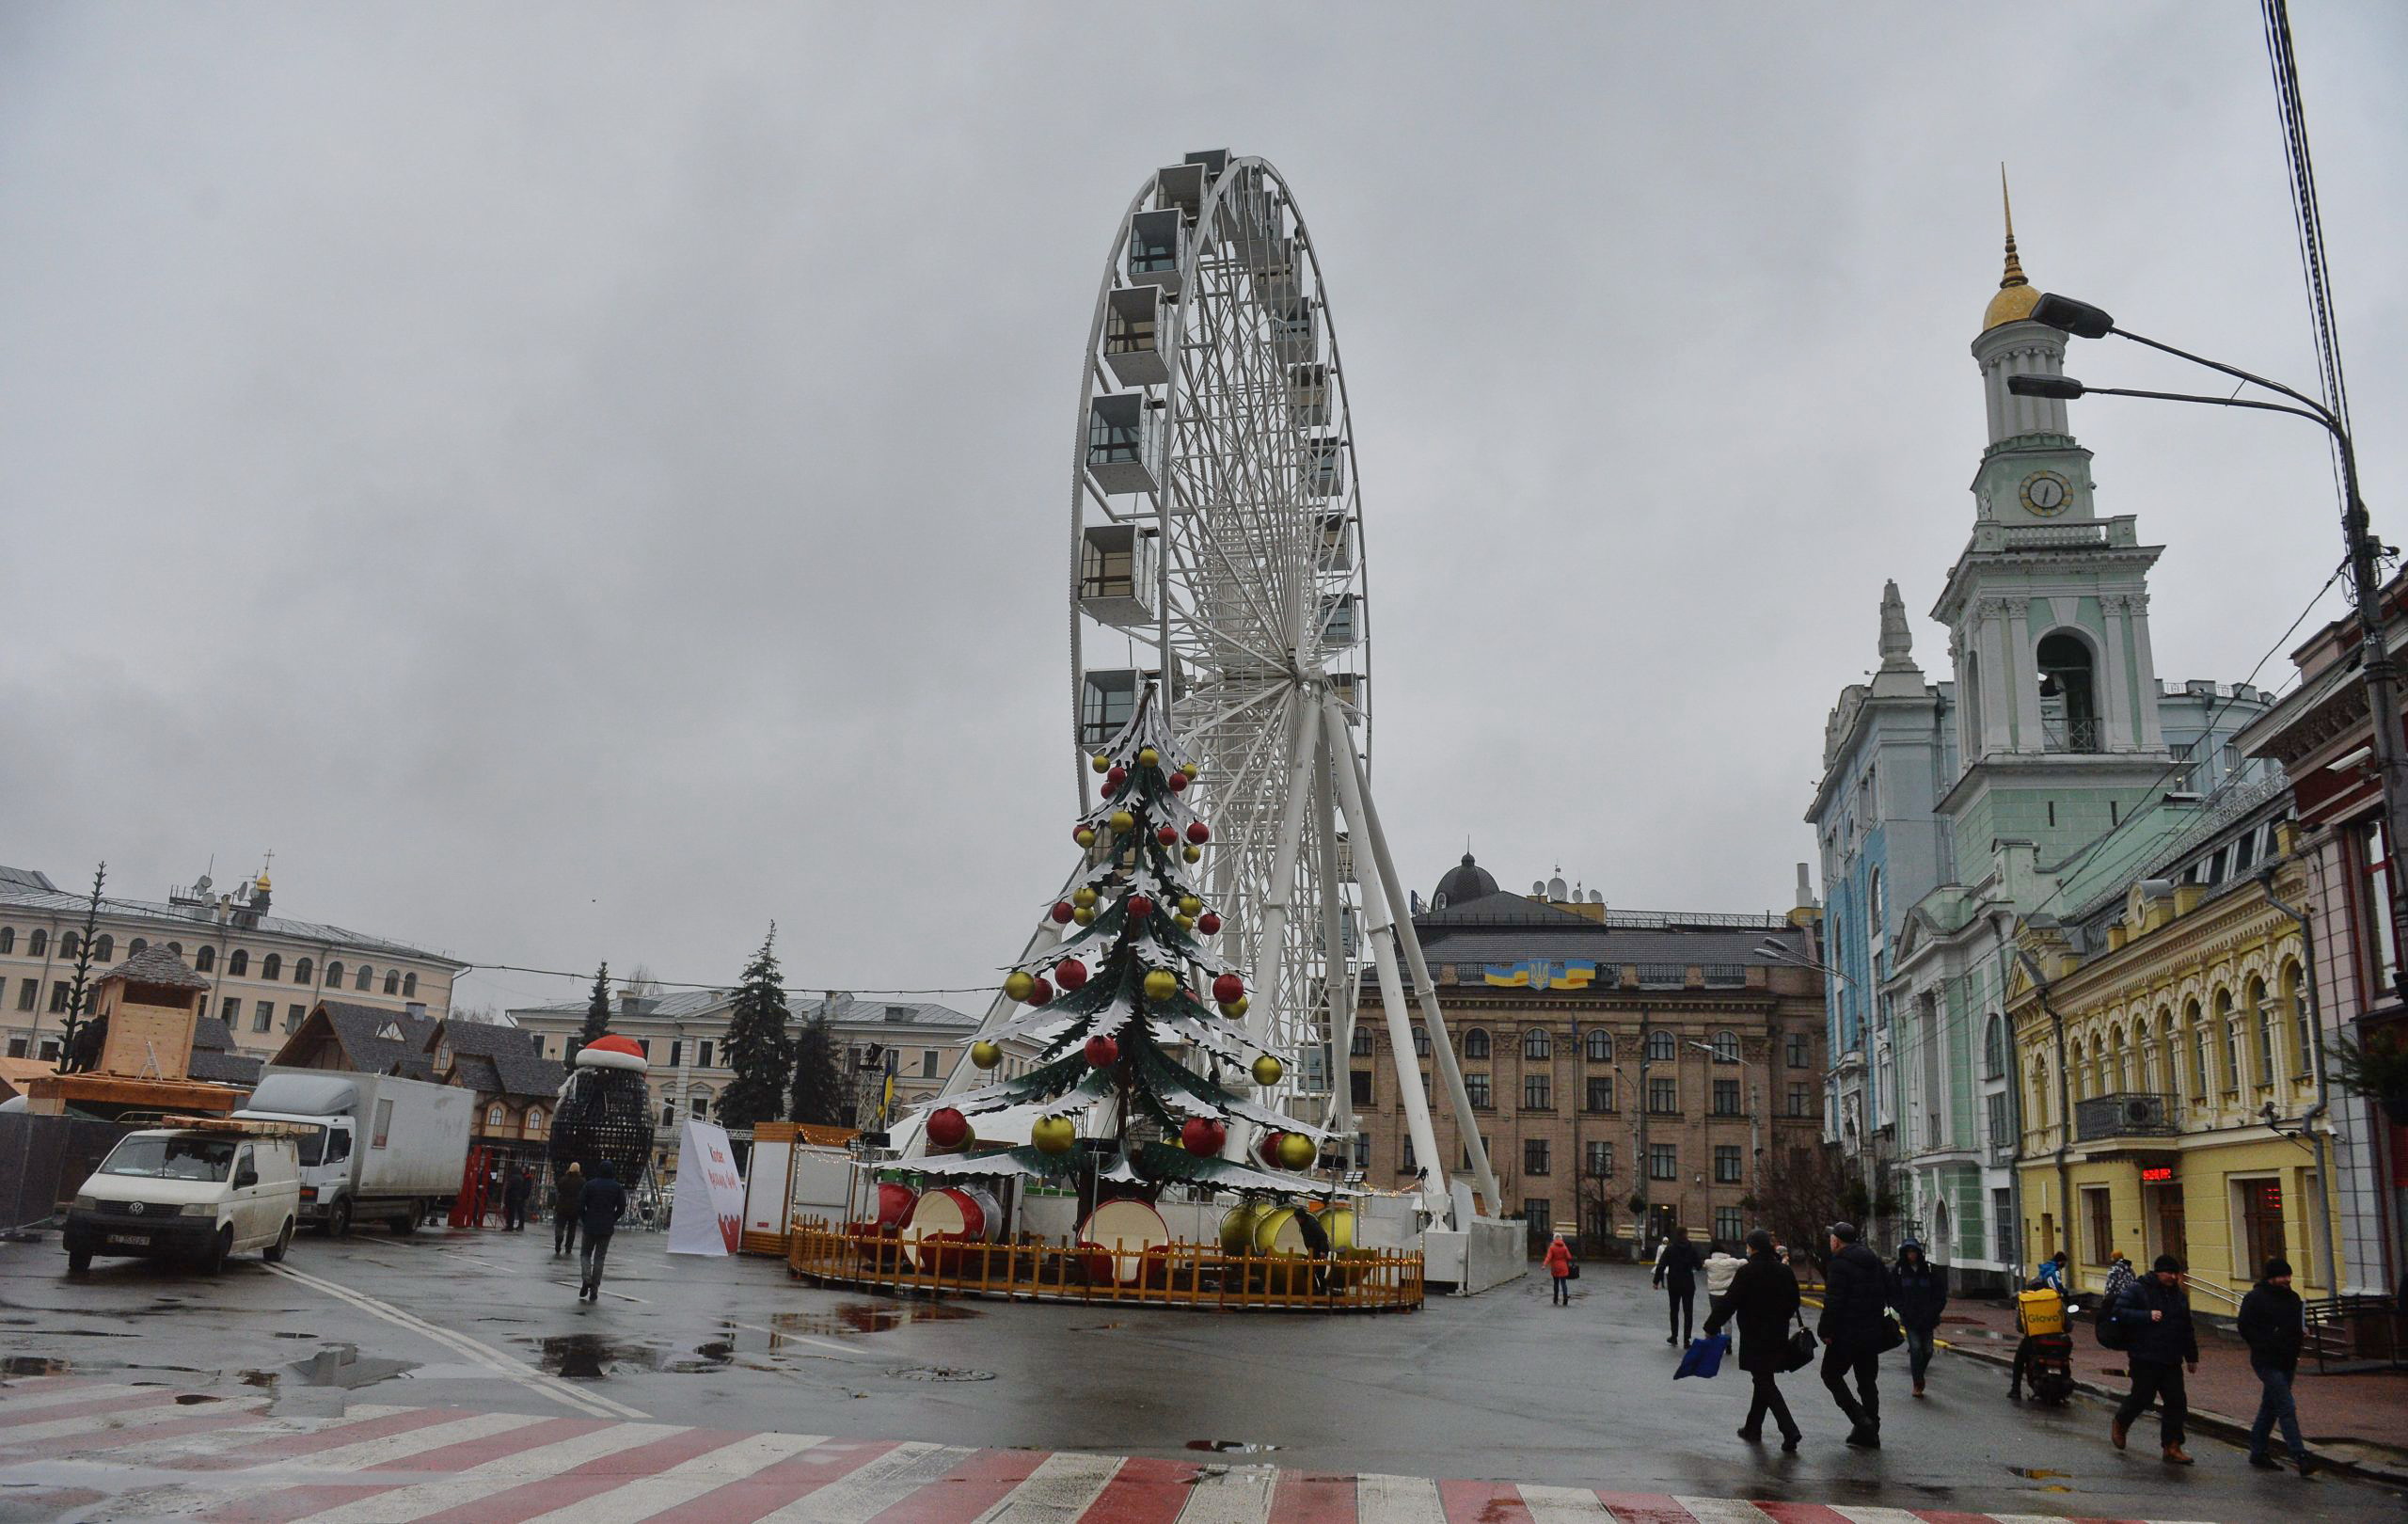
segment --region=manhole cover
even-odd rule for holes
[[[934,1367],[891,1368],[886,1373],[900,1379],[933,1382],[975,1382],[994,1379],[994,1373],[960,1368]]]

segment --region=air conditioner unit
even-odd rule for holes
[[[2170,1120],[2167,1112],[2166,1097],[2157,1095],[2127,1095],[2121,1103],[2121,1120],[2127,1130],[2153,1130],[2166,1127]]]

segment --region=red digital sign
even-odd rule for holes
[[[2140,1172],[2142,1182],[2149,1183],[2170,1183],[2176,1178],[2173,1167],[2145,1167]]]

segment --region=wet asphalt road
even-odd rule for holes
[[[771,1261],[669,1259],[658,1234],[621,1233],[602,1303],[577,1302],[570,1262],[532,1230],[522,1235],[434,1231],[401,1240],[372,1230],[342,1243],[298,1240],[284,1277],[247,1258],[215,1280],[175,1267],[106,1261],[71,1280],[55,1238],[0,1246],[0,1374],[60,1371],[223,1392],[265,1389],[297,1407],[342,1400],[295,1369],[334,1342],[396,1367],[351,1400],[563,1415],[574,1412],[529,1367],[647,1419],[689,1424],[1193,1458],[1205,1447],[1306,1469],[1527,1481],[1634,1491],[1926,1509],[2272,1524],[2400,1516],[2400,1494],[2357,1484],[2250,1471],[2237,1448],[2194,1437],[2195,1469],[2173,1472],[2156,1459],[2152,1419],[2121,1455],[2105,1443],[2106,1409],[2084,1400],[2058,1411],[2009,1405],[2000,1370],[1942,1354],[1925,1402],[1908,1396],[1902,1355],[1884,1372],[1884,1451],[1859,1454],[1839,1443],[1846,1427],[1809,1372],[1784,1383],[1808,1438],[1795,1457],[1735,1438],[1749,1390],[1737,1374],[1673,1383],[1658,1300],[1640,1272],[1592,1266],[1558,1310],[1539,1276],[1473,1299],[1434,1299],[1422,1312],[1351,1318],[1199,1314],[1117,1308],[911,1302],[803,1287]]]

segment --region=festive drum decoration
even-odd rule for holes
[[[1216,1001],[1222,1004],[1233,1004],[1244,994],[1244,980],[1234,973],[1225,973],[1215,978],[1212,985],[1212,992]]]
[[[1062,1116],[1045,1116],[1037,1119],[1031,1126],[1031,1142],[1039,1151],[1050,1156],[1058,1156],[1068,1152],[1076,1143],[1076,1126],[1069,1118]]]
[[[1006,996],[1017,1002],[1025,1001],[1035,985],[1035,977],[1023,970],[1013,970],[1003,981],[1002,990]]]
[[[1074,992],[1080,989],[1087,982],[1088,972],[1085,964],[1078,959],[1066,959],[1056,965],[1054,971],[1054,980],[1064,992]]]
[[[1139,894],[1132,894],[1125,902],[1130,925],[1141,927],[1154,913],[1155,904],[1149,897]]]
[[[963,1246],[995,1241],[1003,1216],[994,1198],[986,1188],[973,1184],[958,1184],[928,1189],[917,1199],[902,1234],[916,1267],[925,1272],[949,1273],[962,1262]]]
[[[1133,829],[1136,818],[1130,812],[1123,809],[1113,813],[1109,819],[1110,828],[1117,833],[1125,833]]]
[[[1119,1045],[1114,1038],[1102,1034],[1087,1038],[1083,1048],[1084,1056],[1090,1066],[1099,1069],[1107,1068],[1117,1062],[1119,1056]]]
[[[1186,837],[1189,842],[1199,846],[1210,839],[1210,829],[1200,820],[1191,822],[1186,831]]]
[[[1212,1157],[1220,1152],[1226,1141],[1226,1129],[1222,1123],[1211,1118],[1196,1117],[1187,1119],[1181,1127],[1180,1144],[1189,1153],[1201,1157]]]
[[[1277,1057],[1265,1054],[1258,1056],[1250,1067],[1252,1075],[1257,1083],[1266,1087],[1278,1084],[1284,1073],[1284,1065]]]
[[[1059,901],[1051,910],[1051,917],[1056,924],[1066,925],[1071,922],[1076,908],[1069,901]]]
[[[974,1135],[967,1118],[957,1107],[943,1107],[930,1114],[927,1123],[927,1133],[929,1143],[936,1148],[950,1151],[962,1147]]]
[[[970,1055],[972,1061],[976,1068],[983,1071],[995,1069],[1003,1057],[1003,1049],[993,1041],[982,1040],[972,1044]]]
[[[1117,1280],[1125,1284],[1134,1282],[1142,1273],[1144,1254],[1148,1249],[1174,1242],[1165,1223],[1154,1207],[1141,1200],[1123,1199],[1101,1203],[1079,1227],[1079,1237],[1092,1281]]]
[[[1197,917],[1196,928],[1207,935],[1213,935],[1219,933],[1223,923],[1217,913],[1209,911]]]
[[[917,1194],[911,1186],[895,1182],[882,1182],[878,1184],[876,1194],[876,1226],[881,1230],[896,1230],[908,1220],[917,1200]]]
[[[1156,767],[1160,761],[1160,754],[1154,747],[1148,746],[1141,749],[1137,755],[1137,760],[1141,766],[1149,768]]]
[[[1147,974],[1143,982],[1143,988],[1149,999],[1159,1002],[1169,1000],[1178,992],[1180,986],[1176,976],[1167,970],[1154,969]]]
[[[1300,1133],[1286,1133],[1281,1135],[1277,1151],[1277,1162],[1291,1170],[1304,1170],[1314,1163],[1318,1153],[1317,1147],[1312,1139]]]
[[[1033,980],[1030,990],[1025,998],[1026,1003],[1034,1007],[1041,1007],[1051,1002],[1054,993],[1054,986],[1045,978],[1038,977]]]
[[[642,1175],[651,1153],[653,1128],[645,1072],[649,1065],[640,1045],[626,1037],[608,1033],[579,1049],[555,1108],[547,1150],[556,1173],[575,1162],[590,1179],[606,1161],[622,1183],[631,1188]]]
[[[1097,891],[1091,886],[1083,885],[1070,896],[1070,900],[1075,908],[1091,908],[1098,902],[1099,897]]]
[[[1262,1209],[1257,1203],[1244,1203],[1228,1212],[1220,1222],[1218,1237],[1223,1252],[1232,1254],[1249,1252],[1252,1246],[1254,1230]]]
[[[1281,1257],[1323,1257],[1329,1252],[1330,1242],[1322,1223],[1314,1215],[1299,1207],[1291,1206],[1266,1211],[1259,1216],[1254,1227],[1253,1246],[1257,1253]],[[1296,1138],[1302,1135],[1285,1135]]]

